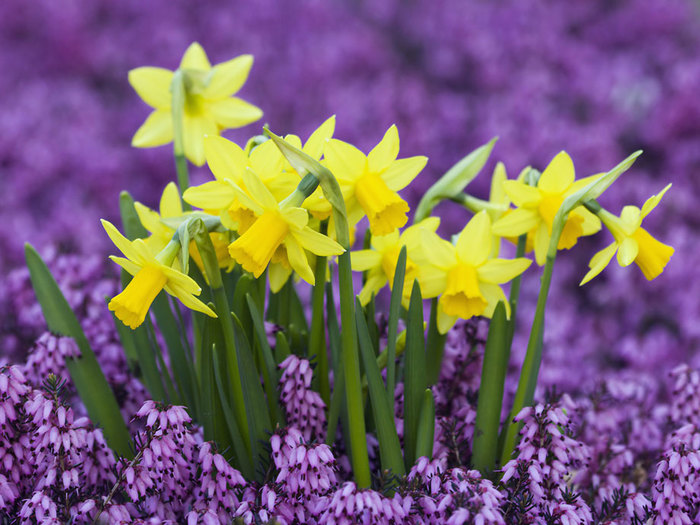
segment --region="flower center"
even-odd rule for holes
[[[550,233],[551,234],[554,217],[564,201],[562,194],[549,194],[543,193],[543,197],[539,204],[538,209],[540,215],[547,225]]]
[[[385,235],[390,233],[406,224],[409,208],[406,202],[387,186],[380,176],[374,173],[368,173],[359,178],[355,186],[355,195],[360,205],[368,217],[371,231],[373,235]]]
[[[478,278],[476,270],[473,266],[462,263],[459,263],[448,272],[446,289],[442,296],[442,303],[444,312],[448,315],[467,319],[473,316],[481,315],[487,307],[487,302],[479,289]]]
[[[237,232],[241,235],[245,233],[253,224],[256,220],[256,216],[253,211],[242,206],[238,201],[234,201],[228,209],[228,214],[232,221],[238,225]]]
[[[167,283],[167,278],[163,272],[158,266],[151,264],[146,264],[134,277],[124,290],[110,301],[108,308],[126,325],[133,329],[142,324],[153,300]]]
[[[289,232],[289,225],[282,217],[278,210],[266,210],[253,224],[248,230],[229,246],[229,252],[232,258],[242,265],[245,270],[254,274],[256,278],[260,276],[267,266],[278,248]]]

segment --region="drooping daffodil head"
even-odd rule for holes
[[[188,308],[216,318],[216,313],[194,296],[201,294],[201,288],[193,279],[171,266],[180,248],[179,243],[172,242],[158,253],[152,252],[147,244],[141,239],[130,241],[125,237],[108,221],[102,219],[102,224],[110,238],[125,257],[109,256],[112,260],[134,277],[122,292],[110,300],[108,307],[126,325],[133,329],[142,324],[155,297],[163,290],[177,298]]]
[[[397,160],[399,149],[399,137],[397,128],[394,124],[388,130],[381,141],[366,155],[351,144],[335,139],[329,139],[324,151],[324,163],[338,180],[346,205],[349,225],[354,226],[365,214],[368,218],[372,235],[387,235],[406,224],[409,205],[396,193],[411,182],[423,168],[427,162],[427,157],[418,156]]]
[[[205,160],[203,139],[205,135],[219,135],[221,130],[241,127],[261,119],[262,111],[254,105],[234,96],[246,81],[253,63],[252,55],[242,55],[228,61],[212,66],[203,48],[196,41],[187,48],[177,71],[181,73],[177,80],[183,82],[184,95],[181,108],[174,108],[182,111],[184,155],[197,166],[203,165]],[[140,67],[129,71],[129,82],[145,103],[154,110],[132,138],[132,145],[136,147],[154,147],[173,142],[173,92],[172,87],[175,72],[159,67]]]
[[[424,259],[418,263],[422,265],[419,280],[425,299],[439,296],[437,321],[439,333],[446,333],[459,318],[466,319],[480,315],[491,317],[498,302],[504,301],[508,315],[510,314],[508,302],[500,285],[508,282],[526,270],[532,262],[528,259],[522,258],[512,259],[490,258],[492,251],[491,219],[485,210],[476,214],[458,235],[454,244],[444,240],[434,233],[424,230],[422,241]]]
[[[598,214],[602,221],[612,234],[614,238],[614,242],[599,252],[595,254],[589,263],[590,270],[579,284],[583,285],[598,275],[609,263],[617,252],[617,261],[623,268],[635,262],[647,280],[652,280],[662,273],[674,252],[674,248],[659,241],[652,236],[641,225],[642,221],[659,203],[672,184],[668,184],[660,193],[647,199],[641,209],[635,206],[625,206],[619,217],[612,214],[603,209]]]
[[[601,175],[594,175],[576,181],[573,162],[568,154],[563,151],[556,155],[541,174],[535,187],[521,180],[509,180],[504,182],[503,187],[507,196],[518,207],[497,220],[493,226],[493,232],[497,235],[505,237],[517,237],[527,233],[531,233],[537,264],[544,265],[550,241],[555,216],[566,198],[587,185]],[[601,227],[600,220],[582,206],[578,206],[569,213],[556,249],[569,249],[575,245],[579,237],[596,233]]]

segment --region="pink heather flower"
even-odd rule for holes
[[[280,399],[285,410],[288,426],[296,427],[300,430],[306,441],[316,440],[321,441],[325,440],[325,404],[318,393],[311,389],[311,384],[313,377],[313,370],[308,360],[300,358],[292,354],[285,359],[279,366],[283,371],[279,380]]]
[[[34,345],[30,350],[24,369],[26,377],[36,385],[41,385],[45,378],[50,374],[58,375],[64,380],[70,380],[70,376],[67,369],[65,361],[69,358],[76,358],[80,356],[80,351],[74,339],[69,337],[57,336],[49,332],[44,332],[36,341]]]

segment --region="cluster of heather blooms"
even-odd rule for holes
[[[295,355],[289,355],[279,366],[283,371],[280,378],[280,400],[285,411],[287,424],[298,429],[306,442],[314,440],[323,441],[325,437],[326,418],[325,413],[325,405],[318,392],[311,389],[313,374],[310,362]]]

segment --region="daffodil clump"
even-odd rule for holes
[[[219,135],[222,130],[255,122],[263,112],[235,96],[248,77],[254,59],[246,54],[212,67],[201,45],[190,45],[176,71],[150,67],[133,69],[128,77],[138,94],[154,110],[132,139],[136,147],[153,147],[173,141],[178,183],[165,186],[157,211],[121,195],[124,235],[104,220],[105,231],[124,256],[111,259],[124,269],[124,289],[109,301],[130,360],[143,372],[143,382],[156,400],[187,405],[209,439],[216,440],[231,462],[252,478],[266,470],[254,466],[266,453],[260,446],[269,432],[284,421],[277,394],[278,366],[291,352],[315,360],[313,383],[327,412],[329,445],[335,440],[338,421],[342,421],[357,483],[364,488],[371,483],[366,441],[367,406],[371,406],[371,426],[378,439],[382,469],[402,476],[419,456],[431,456],[435,422],[434,401],[430,388],[439,376],[446,334],[459,319],[491,318],[476,419],[473,465],[487,473],[508,462],[520,429],[510,416],[499,433],[504,381],[515,326],[521,278],[541,279],[541,287],[534,319],[526,321],[531,333],[511,416],[532,403],[543,351],[544,314],[554,263],[560,250],[576,249],[579,239],[607,228],[615,241],[593,257],[582,285],[601,273],[616,253],[621,267],[636,263],[647,279],[655,279],[668,264],[673,248],[655,239],[641,224],[671,186],[647,200],[641,209],[626,205],[618,216],[604,209],[597,199],[630,167],[638,152],[608,171],[576,179],[573,161],[563,150],[540,172],[527,166],[516,179],[508,179],[503,163],[496,164],[487,200],[464,191],[487,163],[496,139],[467,155],[425,192],[410,226],[411,208],[400,192],[420,176],[424,185],[433,178],[425,156],[399,156],[399,130],[394,124],[367,154],[335,136],[335,117],[329,117],[304,141],[296,135],[278,136],[267,129],[241,146]],[[462,224],[442,224],[430,211],[443,199],[460,204],[466,211]],[[403,382],[404,416],[403,446],[394,423],[393,407],[397,377]],[[207,163],[210,179],[190,187],[186,158],[199,167]],[[382,343],[375,313],[379,307],[388,311],[387,343]],[[430,317],[425,324],[423,300],[430,300]],[[271,342],[265,321],[278,327]],[[406,331],[399,337],[399,319],[405,321]],[[166,348],[161,348],[155,330],[159,329]],[[364,238],[364,247],[356,246],[355,236]]]

